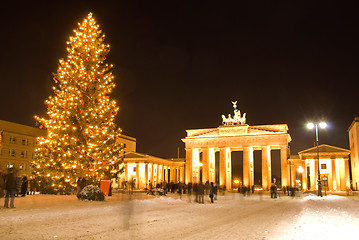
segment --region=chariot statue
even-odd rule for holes
[[[240,110],[237,109],[237,101],[233,102],[232,102],[234,110],[234,115],[232,119],[231,114],[228,115],[228,118],[225,117],[225,115],[222,115],[222,124],[226,126],[231,125],[245,125],[246,123],[246,113],[243,114],[243,116],[241,116]]]

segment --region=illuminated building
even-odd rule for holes
[[[1,132],[0,141],[0,169],[4,172],[8,168],[12,167],[18,170],[18,175],[30,175],[32,169],[30,165],[35,156],[35,150],[37,143],[36,137],[46,135],[46,131],[37,128],[15,123],[2,120],[0,120],[0,134]]]
[[[262,150],[262,185],[263,189],[268,189],[272,183],[271,174],[271,150],[280,149],[281,157],[281,185],[286,186],[289,180],[288,159],[288,144],[292,141],[286,124],[251,126],[245,124],[246,118],[245,112],[242,116],[237,108],[237,102],[233,102],[234,112],[234,117],[228,116],[228,118],[222,115],[223,125],[216,128],[187,130],[187,137],[181,140],[185,143],[186,157],[186,183],[203,181],[216,182],[216,171],[219,167],[219,185],[228,189],[232,189],[232,180],[231,151],[243,151],[243,186],[254,186],[254,161],[253,150]],[[215,156],[215,152],[219,152],[219,166],[216,166]]]
[[[350,151],[351,153],[350,158],[351,156],[351,167],[353,188],[358,191],[359,177],[359,117],[355,117],[355,118],[350,126],[348,130],[349,136]]]
[[[184,159],[165,159],[144,154],[135,152],[129,152],[125,153],[123,165],[125,171],[118,177],[118,187],[124,187],[124,183],[134,183],[134,189],[143,189],[148,188],[148,184],[150,183],[154,186],[158,183],[162,183],[166,181],[168,183],[172,182],[175,183],[180,182],[184,182],[184,166],[185,164]]]
[[[322,184],[322,188],[329,191],[336,190],[347,190],[350,186],[349,157],[350,151],[346,149],[323,144],[319,146],[319,159],[320,173]],[[313,147],[299,152],[299,155],[290,156],[289,162],[290,166],[289,165],[290,170],[291,186],[298,186],[300,183],[302,190],[317,190],[318,186],[317,182],[318,176],[318,165],[317,148]]]

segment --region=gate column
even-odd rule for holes
[[[280,149],[281,157],[281,186],[288,186],[288,170],[287,155],[287,151],[288,147],[286,146],[281,146],[281,151]]]
[[[270,146],[264,146],[266,147],[262,147],[262,186],[263,190],[268,190],[270,185],[271,185],[271,151]]]
[[[192,182],[192,149],[186,149],[186,161],[185,168],[186,174],[185,174],[186,179],[185,181],[187,185],[189,183]]]
[[[230,148],[221,148],[220,151],[220,161],[219,182],[220,186],[225,186],[227,190],[228,189],[231,189],[231,165],[231,153]]]
[[[206,148],[202,150],[202,168],[202,182],[205,183],[207,181],[209,181],[209,150],[210,149]]]
[[[243,185],[246,186],[250,186],[252,185],[254,181],[253,171],[253,147],[249,146],[251,147],[244,147],[243,152]]]

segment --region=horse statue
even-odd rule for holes
[[[241,115],[240,110],[237,109],[237,102],[238,101],[232,102],[234,110],[234,117],[232,118],[230,113],[228,116],[228,118],[226,118],[223,114],[222,117],[222,124],[226,126],[229,125],[244,125],[246,122],[246,114],[245,112],[241,118]]]

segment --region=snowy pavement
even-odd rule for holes
[[[89,202],[77,200],[75,196],[38,195],[15,199],[16,209],[0,209],[0,239],[152,239],[297,239],[354,239],[359,238],[357,231],[359,224],[359,202],[342,196],[329,195],[322,198],[312,195],[305,195],[300,198],[293,199],[286,196],[276,199],[272,199],[267,195],[253,195],[244,198],[236,193],[229,193],[224,196],[218,196],[218,200],[214,204],[210,204],[207,196],[205,204],[199,204],[189,199],[187,195],[183,195],[181,200],[177,194],[170,194],[166,197],[159,197],[149,196],[142,193],[136,193],[131,198],[126,194],[116,194],[112,197],[108,197],[105,202]]]

